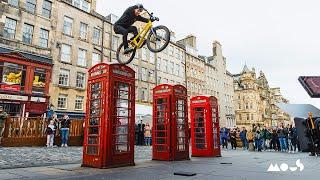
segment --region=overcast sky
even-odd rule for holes
[[[222,45],[224,55],[227,59],[227,67],[230,72],[235,74],[241,72],[245,62],[251,70],[253,66],[259,74],[260,69],[266,74],[270,87],[280,87],[284,96],[289,99],[291,103],[307,103],[320,107],[320,99],[311,99],[297,80],[300,75],[320,75],[320,25],[319,21],[320,13],[319,9],[320,5],[320,1],[316,0],[208,0],[105,0],[97,0],[97,11],[103,15],[107,15],[111,13],[120,16],[126,8],[137,3],[143,3],[146,8],[160,18],[159,24],[163,24],[169,27],[172,31],[176,32],[177,39],[181,38],[189,34],[194,34],[197,38],[197,43],[199,54],[209,56],[212,54],[212,42],[217,39]]]

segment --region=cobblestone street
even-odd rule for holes
[[[0,169],[6,169],[26,167],[49,166],[53,165],[76,164],[80,164],[82,159],[82,147],[69,147],[65,148],[57,147],[52,148],[40,147],[19,147],[15,148],[0,148]],[[143,146],[135,146],[135,161],[137,162],[151,159],[151,147]]]

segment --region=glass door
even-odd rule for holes
[[[194,139],[195,147],[198,149],[207,149],[207,147],[205,135],[206,131],[205,133],[206,126],[205,128],[205,121],[204,112],[205,108],[203,107],[196,107],[193,109],[194,113]]]
[[[217,107],[213,107],[212,109],[211,107],[212,120],[213,140],[213,147],[214,149],[218,149],[219,147],[219,142],[220,140],[218,136],[218,133],[220,133],[218,128],[220,128],[217,125],[218,121],[217,112]]]
[[[168,152],[170,144],[169,139],[169,120],[169,115],[170,111],[169,104],[169,98],[167,97],[165,98],[161,98],[155,99],[156,104],[155,105],[156,110],[154,126],[154,132],[155,138],[154,136],[155,141],[154,142],[153,149],[157,152]]]
[[[119,82],[115,82],[114,91],[114,95],[113,99],[115,111],[113,118],[113,147],[115,147],[114,152],[116,154],[126,153],[130,151],[130,142],[129,144],[130,136],[129,134],[130,130],[130,123],[131,115],[132,109],[131,92],[132,90],[128,83]]]
[[[87,148],[85,152],[89,155],[99,155],[100,139],[101,131],[100,133],[101,121],[101,116],[103,111],[102,102],[103,101],[102,82],[95,82],[90,86],[89,105],[90,110],[89,112],[88,125],[88,129],[87,134],[88,132],[87,141]]]
[[[177,142],[177,150],[180,151],[185,151],[188,143],[188,138],[186,133],[187,131],[186,126],[187,128],[186,113],[186,109],[185,100],[181,99],[178,99],[176,103],[176,108],[177,114],[176,118]]]

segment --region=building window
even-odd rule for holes
[[[19,0],[9,0],[8,3],[13,6],[18,7],[18,4]]]
[[[251,120],[254,120],[254,116],[255,115],[251,114]]]
[[[83,108],[84,96],[76,96],[75,105],[75,110],[83,110]]]
[[[142,88],[140,89],[139,98],[143,101],[147,101],[148,97],[147,99],[148,93],[146,88]]]
[[[63,62],[70,63],[71,61],[71,47],[70,45],[62,44],[61,49],[61,62]]]
[[[96,28],[94,28],[93,35],[93,43],[97,45],[100,45],[100,38],[101,30]]]
[[[39,46],[44,47],[42,48],[47,48],[48,46],[49,33],[50,32],[46,30],[41,28],[40,31],[40,37]]]
[[[142,81],[147,81],[148,77],[147,73],[147,69],[142,67],[141,69]]]
[[[78,8],[80,8],[80,0],[73,0],[73,5]]]
[[[44,0],[43,3],[42,12],[42,16],[49,18],[51,17],[51,14],[52,2],[48,1],[49,0]]]
[[[28,12],[33,13],[35,13],[36,7],[36,0],[27,0],[26,3],[25,8]]]
[[[167,74],[168,70],[168,60],[163,60],[163,72],[166,72]]]
[[[91,11],[90,10],[89,2],[86,1],[88,0],[72,0],[72,3],[73,5],[74,6],[87,12]],[[71,1],[71,0],[68,0],[70,1]]]
[[[83,39],[85,39],[86,41],[87,37],[87,33],[88,25],[84,23],[81,22],[80,25],[80,31],[79,35],[80,33],[80,38]]]
[[[68,95],[64,94],[59,94],[58,101],[58,109],[67,109],[67,99]]]
[[[117,51],[117,49],[119,46],[119,44],[120,38],[116,36],[113,36],[112,41],[112,49],[113,51]]]
[[[15,34],[17,21],[9,18],[6,18],[4,30],[4,37],[9,39],[13,39],[15,38]]]
[[[138,65],[133,65],[133,69],[135,72],[135,79],[138,79],[139,71],[139,69]]]
[[[23,39],[22,39],[24,43],[31,44],[32,44],[33,32],[33,30],[34,26],[28,24],[24,24],[23,35]]]
[[[144,61],[148,60],[147,59],[147,57],[146,48],[142,48],[141,53],[142,51],[142,55],[141,59]]]
[[[250,120],[250,114],[247,114],[247,120]]]
[[[183,77],[184,79],[185,75],[185,66],[183,64],[181,67],[181,77]]]
[[[46,80],[46,71],[45,69],[35,68],[34,74],[34,78],[33,83],[32,92],[39,93],[44,93]]]
[[[175,69],[175,74],[178,76],[180,76],[180,65],[178,64],[176,64]]]
[[[155,71],[153,70],[149,70],[149,82],[154,82],[155,75]]]
[[[92,53],[92,66],[93,66],[100,63],[101,61],[101,55],[96,53]]]
[[[153,52],[149,52],[150,59],[149,59],[151,64],[154,64],[155,62],[155,56]]]
[[[174,74],[174,63],[173,62],[169,62],[169,72],[170,74]]]
[[[60,69],[59,80],[58,84],[61,86],[69,86],[69,81],[70,71],[65,69]]]
[[[64,19],[63,33],[66,35],[72,36],[72,29],[73,23],[73,19],[70,18],[65,16]]]
[[[169,46],[169,55],[173,56],[173,46]]]
[[[161,77],[158,76],[157,79],[157,83],[158,85],[161,84]]]
[[[79,48],[78,53],[78,58],[77,65],[85,67],[86,65],[86,50],[82,49]]]
[[[162,58],[158,57],[157,62],[157,70],[161,70],[161,59]]]
[[[76,87],[79,88],[84,89],[85,87],[85,73],[77,72],[76,83]]]

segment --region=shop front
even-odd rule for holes
[[[12,116],[26,116],[30,117],[35,116],[40,116],[44,114],[48,106],[49,98],[48,92],[51,75],[52,63],[52,58],[27,53],[3,47],[0,47],[0,105],[4,107],[5,111]]]

